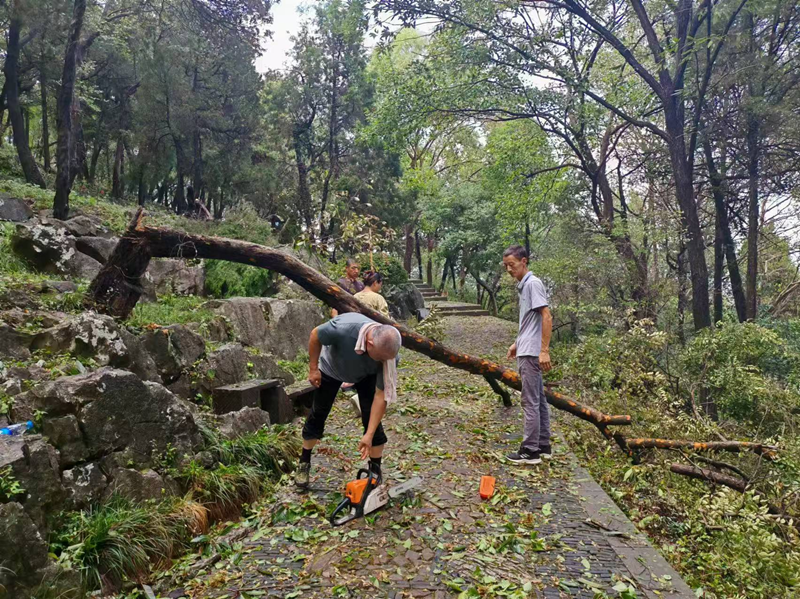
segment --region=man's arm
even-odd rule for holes
[[[542,341],[541,350],[539,358],[541,368],[545,373],[551,369],[551,365],[549,351],[549,346],[552,330],[552,316],[549,307],[545,306],[540,309],[540,311],[542,318]]]
[[[309,372],[308,379],[310,383],[316,387],[321,386],[321,373],[319,369],[319,359],[322,347],[322,343],[319,341],[317,328],[314,328],[311,333],[309,340],[308,350],[309,354]]]
[[[376,390],[371,409],[369,423],[366,432],[359,443],[358,448],[361,454],[362,459],[367,459],[370,455],[373,437],[385,414],[387,405],[385,399],[384,391],[376,388]]]

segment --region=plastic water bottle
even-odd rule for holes
[[[9,436],[19,435],[24,433],[25,431],[30,430],[34,427],[34,423],[29,420],[22,423],[13,424],[6,427],[0,429],[0,435]]]

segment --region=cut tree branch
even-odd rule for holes
[[[667,449],[686,449],[696,451],[718,451],[741,452],[749,451],[769,459],[775,459],[778,447],[758,443],[730,441],[710,442],[697,442],[661,439],[647,438],[637,438],[635,439],[627,439],[628,448],[632,451],[650,448]]]

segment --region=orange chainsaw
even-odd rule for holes
[[[414,477],[399,485],[394,486],[390,489],[383,483],[382,475],[363,468],[358,471],[356,479],[346,483],[345,497],[334,510],[329,518],[332,525],[339,526],[377,510],[387,504],[390,497],[394,498],[418,486],[423,480],[419,477]],[[344,510],[349,510],[344,516],[336,518]]]

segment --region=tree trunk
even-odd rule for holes
[[[525,236],[524,240],[525,248],[530,260],[530,254],[531,250],[530,237],[531,236],[530,225],[528,217],[526,215],[525,230]]]
[[[728,267],[729,275],[734,302],[739,322],[744,322],[746,318],[746,301],[736,253],[735,243],[730,228],[727,205],[723,188],[723,178],[716,166],[710,142],[704,139],[703,145],[715,206],[715,211],[718,216],[722,235],[722,241]]]
[[[120,136],[117,141],[113,168],[112,181],[112,196],[116,199],[122,200],[124,190],[122,182],[122,173],[124,157],[124,147],[122,137]]]
[[[0,147],[3,147],[4,143],[5,131],[6,127],[3,121],[6,108],[7,104],[7,78],[3,84],[2,90],[0,90]]]
[[[168,257],[216,259],[257,266],[279,273],[291,279],[310,293],[341,313],[358,312],[377,322],[394,326],[400,333],[405,346],[450,366],[500,381],[517,390],[521,390],[521,379],[517,372],[491,361],[451,351],[440,344],[417,333],[368,308],[324,276],[293,257],[271,248],[235,240],[187,234],[182,231],[142,226],[143,211],[139,209],[105,265],[91,284],[86,297],[87,302],[100,311],[124,319],[130,314],[143,291],[140,282],[152,257]],[[608,425],[630,425],[632,419],[627,415],[608,415],[546,388],[545,394],[549,403],[595,425],[606,434]]]
[[[477,273],[473,272],[472,274],[476,281],[479,286],[485,290],[490,299],[492,306],[492,310],[493,316],[498,316],[498,308],[496,298],[496,292],[484,281],[481,278]]]
[[[681,236],[679,252],[676,258],[677,266],[678,292],[678,300],[677,304],[678,316],[678,335],[681,345],[685,345],[685,313],[688,302],[686,294],[686,248],[682,237]]]
[[[50,172],[50,150],[48,112],[48,89],[47,68],[46,61],[43,60],[40,67],[40,89],[41,109],[42,131],[42,148],[43,164],[45,172]]]
[[[459,290],[462,291],[465,285],[466,277],[470,256],[470,252],[467,248],[463,248],[462,253],[462,262],[460,271],[459,276]]]
[[[146,193],[145,180],[145,164],[140,165],[138,181],[138,206],[144,206],[147,195]]]
[[[56,160],[57,164],[56,191],[54,201],[54,217],[60,219],[66,219],[69,212],[69,197],[71,190],[72,178],[72,154],[74,150],[72,140],[72,110],[76,70],[77,56],[86,5],[86,0],[75,0],[73,10],[73,18],[70,28],[65,57],[60,91],[57,104],[57,125],[58,135]]]
[[[313,236],[313,229],[312,214],[311,210],[312,202],[310,190],[308,182],[308,169],[304,159],[302,145],[302,138],[303,132],[300,124],[295,124],[293,138],[298,175],[298,210],[306,226],[307,232],[310,237]]]
[[[722,283],[724,264],[724,255],[722,233],[719,213],[717,213],[715,219],[714,256],[714,272],[713,295],[714,322],[717,323],[721,321],[723,317],[723,306]]]
[[[337,49],[333,65],[333,71],[331,75],[330,106],[328,125],[328,153],[329,163],[328,170],[324,179],[321,200],[319,217],[320,231],[324,240],[328,240],[325,232],[324,217],[328,204],[331,182],[335,182],[338,178],[339,172],[339,152],[337,136],[338,129],[339,87],[339,82],[341,71],[341,64],[339,59],[341,50]]]
[[[203,178],[204,174],[204,169],[202,153],[202,138],[200,132],[199,127],[196,127],[193,137],[193,174],[192,181],[196,197],[201,198],[204,194],[204,182]]]
[[[88,180],[90,183],[94,183],[96,175],[98,161],[103,148],[103,144],[99,140],[95,140],[90,161],[90,165],[88,175]]]
[[[184,182],[184,174],[179,168],[177,184],[174,199],[174,209],[177,214],[184,214],[188,211],[185,197]]]
[[[757,313],[758,242],[759,232],[759,155],[760,151],[759,144],[759,124],[757,116],[748,111],[746,140],[747,144],[748,168],[748,223],[747,246],[746,297],[746,319],[755,320]]]
[[[12,4],[12,15],[9,23],[8,38],[4,71],[6,82],[6,98],[13,134],[14,142],[24,175],[27,182],[45,189],[46,185],[33,156],[29,145],[19,95],[19,82],[18,75],[20,48],[20,33],[22,26],[21,18],[18,13],[19,9],[19,0],[14,0]]]
[[[404,226],[405,245],[404,260],[404,268],[409,275],[411,274],[414,249],[414,235],[413,237],[414,228],[413,224],[409,223]]]
[[[696,202],[694,196],[692,167],[686,154],[685,141],[685,125],[683,115],[683,98],[668,94],[669,100],[664,103],[664,113],[667,132],[670,137],[668,144],[671,165],[675,181],[675,192],[677,201],[680,208],[687,241],[687,254],[692,290],[692,309],[694,328],[698,330],[710,326],[711,322],[708,287],[708,273],[705,255],[705,245]]]
[[[419,273],[419,277],[421,281],[424,275],[423,272],[423,266],[421,252],[419,231],[417,229],[415,232],[415,246],[418,265]]]
[[[448,274],[448,270],[450,265],[451,260],[449,256],[445,259],[439,291],[440,295],[444,290]]]
[[[428,252],[427,259],[427,268],[426,273],[427,285],[433,288],[433,263],[432,256],[434,248],[434,239],[432,235],[429,235],[428,238],[427,248]]]

